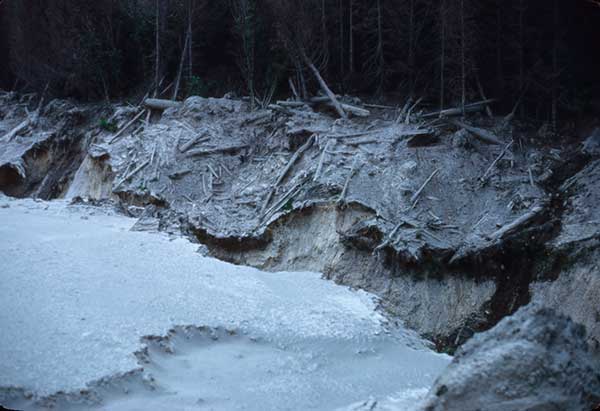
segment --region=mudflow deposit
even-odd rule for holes
[[[532,130],[510,118],[485,116],[486,101],[470,105],[464,118],[461,109],[438,113],[408,103],[404,108],[365,105],[357,98],[341,97],[342,107],[354,116],[338,120],[322,96],[305,103],[287,99],[252,111],[247,100],[230,95],[220,98],[191,97],[181,102],[147,99],[141,104],[84,104],[6,92],[0,94],[0,169],[0,306],[0,404],[17,409],[258,409],[449,410],[592,410],[600,404],[600,129],[546,143],[543,130]]]

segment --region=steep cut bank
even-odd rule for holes
[[[598,193],[593,166],[599,154],[593,150],[597,134],[591,136],[583,150],[578,141],[563,138],[553,147],[533,131],[474,114],[467,120],[471,124],[438,122],[432,125],[421,118],[422,112],[404,113],[400,123],[396,111],[374,110],[369,117],[338,121],[312,106],[295,103],[252,110],[243,100],[193,97],[147,116],[144,107],[113,106],[102,109],[112,130],[99,126],[99,115],[91,116],[77,130],[87,138],[72,173],[63,173],[66,184],[57,196],[79,196],[99,199],[118,198],[127,213],[140,219],[139,228],[187,234],[202,243],[204,252],[227,261],[268,270],[314,270],[337,282],[374,292],[389,313],[437,343],[439,349],[454,349],[476,332],[487,329],[535,298],[587,325],[592,346],[600,340],[595,299],[598,274],[593,257],[582,258],[581,253],[594,256],[599,232],[592,204]],[[2,142],[9,151],[21,146],[39,131],[40,125]],[[18,113],[18,96],[4,95],[4,111]],[[16,113],[0,122],[6,131],[22,119]],[[0,166],[15,170],[22,152]],[[29,193],[26,179],[15,183],[23,193]],[[479,135],[491,135],[497,143],[483,142]],[[36,166],[26,166],[27,175],[35,175]],[[10,186],[3,184],[0,189],[9,192]],[[573,304],[560,304],[571,297]]]

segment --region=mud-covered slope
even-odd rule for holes
[[[143,217],[139,227],[187,233],[203,244],[206,252],[225,260],[269,270],[315,270],[335,281],[375,292],[389,312],[443,347],[454,347],[477,331],[486,329],[531,300],[532,284],[556,278],[565,268],[562,247],[555,245],[571,225],[567,203],[584,191],[558,189],[567,179],[581,171],[594,154],[581,155],[578,145],[548,146],[530,131],[476,115],[466,121],[496,134],[500,144],[487,145],[474,135],[442,121],[425,123],[416,115],[398,120],[397,112],[382,110],[360,119],[337,120],[308,106],[296,104],[284,110],[267,108],[251,111],[248,103],[240,100],[192,97],[162,112],[142,113],[143,107],[113,106],[105,118],[119,132],[88,123],[90,139],[78,159],[78,171],[71,173],[61,195],[100,198],[118,197],[130,214]],[[3,145],[13,145],[31,136],[26,133]],[[587,225],[587,214],[578,226]]]

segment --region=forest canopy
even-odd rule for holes
[[[2,22],[0,30],[0,79],[3,89],[40,90],[47,86],[54,95],[89,100],[111,99],[147,93],[179,98],[194,94],[219,96],[230,91],[260,99],[273,95],[290,96],[293,88],[303,96],[315,93],[318,87],[306,62],[313,63],[335,92],[398,101],[421,98],[429,105],[442,107],[493,96],[507,112],[520,99],[528,104],[520,104],[519,114],[545,121],[594,108],[600,94],[597,75],[600,71],[600,6],[593,0],[263,0],[108,0],[86,1],[3,0],[0,4]]]

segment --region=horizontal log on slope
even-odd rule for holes
[[[192,138],[182,145],[179,149],[180,153],[185,153],[195,145],[210,140],[210,136],[206,136],[207,131],[205,131]]]
[[[505,225],[488,236],[482,237],[476,242],[468,242],[459,247],[449,262],[450,266],[456,264],[478,255],[493,247],[497,247],[504,240],[511,235],[526,228],[546,210],[544,204],[536,204],[526,213],[512,222]],[[483,219],[483,217],[473,228],[479,225]]]
[[[456,108],[445,109],[440,111],[424,114],[419,117],[424,119],[428,118],[438,117],[440,116],[445,117],[462,115],[463,111],[462,107],[454,107]],[[465,114],[466,113],[478,112],[484,109],[487,105],[492,103],[496,101],[495,99],[488,99],[465,105],[464,110]]]
[[[162,99],[152,98],[147,98],[144,102],[145,106],[151,109],[160,110],[164,110],[175,107],[180,107],[182,103],[175,101]]]
[[[488,144],[501,145],[503,144],[494,134],[484,129],[479,128],[468,125],[460,121],[453,119],[447,119],[446,121],[458,127],[462,128],[466,130],[477,138],[483,142]]]
[[[352,114],[357,117],[367,117],[371,114],[369,110],[345,103],[339,103],[341,107],[346,111]],[[309,99],[308,104],[315,104],[324,103],[330,106],[332,106],[331,102],[330,102],[328,97],[321,96],[319,97],[314,97]]]
[[[505,225],[490,235],[489,238],[492,241],[497,241],[505,238],[516,231],[520,228],[525,226],[542,213],[545,209],[543,205],[538,204],[538,205],[533,206],[531,210],[515,220],[510,223]]]
[[[191,150],[187,153],[186,157],[190,157],[203,155],[214,154],[219,153],[234,152],[241,150],[248,147],[247,143],[242,145],[237,145],[221,147],[211,148],[202,148]]]

